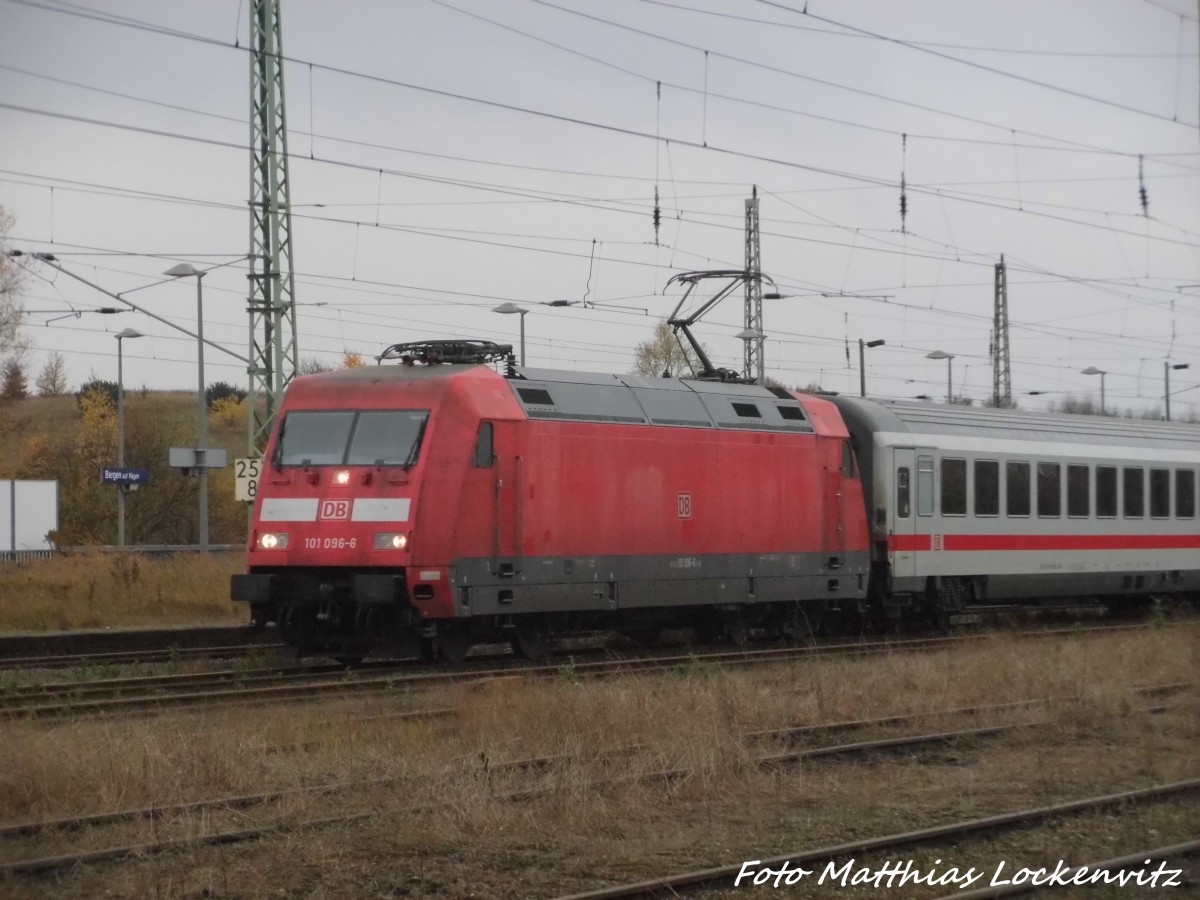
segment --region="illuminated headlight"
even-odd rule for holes
[[[408,536],[403,533],[375,533],[373,546],[375,550],[406,550],[408,542]]]
[[[256,544],[256,548],[262,550],[280,550],[288,548],[288,533],[262,533],[257,536]]]
[[[335,484],[344,486],[349,484],[351,476],[349,470],[340,470],[335,474],[334,479]]]

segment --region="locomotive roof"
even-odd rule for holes
[[[1137,419],[973,407],[905,401],[871,400],[833,395],[832,400],[845,417],[874,432],[967,436],[1022,441],[1069,443],[1126,447],[1161,447],[1186,445],[1192,451],[1200,446],[1200,425]]]

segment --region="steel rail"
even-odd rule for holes
[[[842,857],[872,852],[938,844],[948,840],[977,839],[1012,829],[1038,825],[1063,817],[1133,804],[1168,800],[1200,791],[1200,778],[1181,781],[986,817],[949,823],[928,828],[814,849],[802,850],[755,862],[760,866],[777,870],[785,865],[798,866],[821,863]],[[731,888],[744,863],[738,863],[562,896],[555,900],[612,900],[635,897],[676,896],[679,889]]]
[[[204,647],[175,647],[159,650],[124,651],[73,655],[37,656],[0,658],[0,670],[31,669],[58,669],[72,667],[84,668],[89,667],[169,663],[180,660],[231,658],[281,650],[282,646],[264,643]]]
[[[1200,840],[1193,840],[1132,854],[1070,868],[1062,877],[1065,884],[1039,885],[1000,885],[947,895],[937,900],[980,900],[1021,895],[1061,887],[1083,886],[1084,882],[1071,883],[1077,876],[1089,872],[1108,872],[1140,866],[1147,862],[1164,860],[1190,856],[1200,853]]]
[[[243,647],[277,648],[281,643],[274,629],[262,632],[252,632],[244,625],[234,626],[206,626],[186,628],[167,628],[0,635],[0,669],[45,667],[54,668],[71,665],[104,664],[126,660],[134,662],[144,661],[155,653],[167,656],[210,651],[230,651]]]

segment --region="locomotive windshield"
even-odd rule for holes
[[[412,466],[416,461],[429,412],[425,410],[314,410],[289,412],[282,421],[275,457],[275,466],[324,466],[357,465]]]

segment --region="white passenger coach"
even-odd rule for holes
[[[1113,606],[1141,605],[1158,596],[1200,591],[1200,531],[1198,527],[1197,474],[1200,469],[1200,427],[1190,424],[875,400],[832,396],[848,425],[861,470],[871,526],[873,582],[880,585],[873,600],[893,611],[912,605],[936,614],[955,612],[970,604],[1069,597],[1099,598]]]

